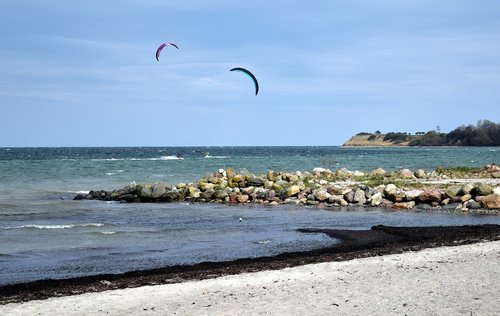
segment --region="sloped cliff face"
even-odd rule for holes
[[[385,134],[357,134],[345,142],[342,146],[353,146],[351,147],[358,146],[408,146],[410,140],[406,141],[396,142],[389,140],[384,140]]]

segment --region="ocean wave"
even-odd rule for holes
[[[205,158],[210,159],[226,159],[231,157],[229,156],[213,156],[207,155],[209,156],[204,156]]]
[[[76,194],[88,194],[91,192],[89,191],[85,191],[81,190],[83,191],[67,191],[67,193]]]
[[[147,158],[101,158],[91,159],[91,161],[151,161],[170,160],[181,160],[185,159],[182,157],[178,157],[175,155],[170,155],[168,156],[153,157]],[[119,172],[123,172],[123,169],[122,171]]]
[[[1,229],[24,229],[28,228],[43,229],[65,229],[77,227],[101,227],[105,225],[101,223],[85,223],[83,224],[68,224],[52,225],[30,224],[22,225],[20,226],[4,227]]]

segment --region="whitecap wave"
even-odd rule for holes
[[[116,234],[116,232],[112,231],[102,231],[104,232],[100,232],[105,235],[109,235]]]
[[[83,191],[67,191],[67,193],[76,194],[89,194],[90,192],[91,191],[87,191],[81,190]]]
[[[117,173],[112,172],[108,172],[107,174],[106,172],[106,175],[111,176],[111,175],[115,175]]]
[[[5,227],[2,229],[23,229],[27,228],[46,229],[65,229],[77,227],[100,227],[105,225],[101,223],[85,223],[83,224],[78,224],[50,225],[32,224],[28,224],[19,226]]]
[[[209,156],[204,156],[205,158],[212,159],[226,159],[231,157],[229,156],[213,156],[207,155]]]
[[[169,156],[162,156],[161,155],[160,160],[181,160],[185,159],[183,157],[179,157],[175,155],[171,155]]]

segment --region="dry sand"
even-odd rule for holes
[[[261,314],[290,315],[483,315],[500,315],[500,241],[495,241],[452,247],[443,247],[399,254],[337,262],[313,264],[273,271],[267,271],[228,276],[208,280],[116,290],[21,303],[16,303],[0,306],[0,315],[125,315],[129,314],[188,315],[252,315]]]

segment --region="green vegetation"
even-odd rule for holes
[[[445,175],[451,178],[489,178],[490,175],[486,167],[474,167],[461,166],[457,167],[441,167],[436,169],[437,174]]]
[[[483,120],[478,122],[476,126],[471,125],[459,127],[449,133],[441,133],[434,131],[430,131],[419,137],[413,140],[408,144],[411,146],[500,146],[500,124],[495,123],[487,120]]]

